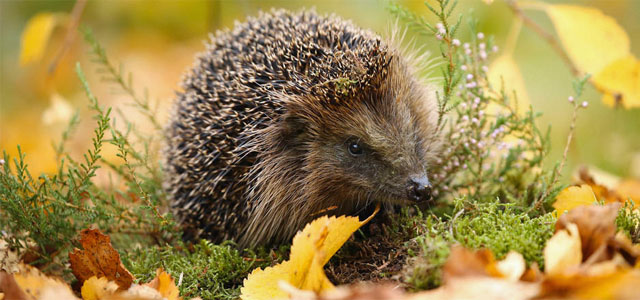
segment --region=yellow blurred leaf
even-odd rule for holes
[[[546,6],[546,10],[555,27],[561,42],[568,55],[580,71],[593,74],[597,74],[608,65],[617,60],[630,54],[630,43],[626,32],[613,18],[605,15],[599,10],[594,8],[572,5],[564,5],[558,4]]]
[[[517,64],[511,55],[501,55],[493,61],[489,67],[489,71],[488,76],[490,84],[497,90],[504,89],[510,97],[511,96],[514,90],[517,96],[517,107],[515,101],[510,103],[511,107],[517,111],[522,112],[527,110],[530,104],[530,102],[523,77]],[[498,110],[498,108],[490,107],[488,112],[493,112]]]
[[[304,229],[296,234],[292,242],[290,260],[284,262],[275,266],[262,269],[255,269],[245,280],[241,292],[241,298],[245,300],[252,299],[288,299],[288,293],[280,288],[281,280],[298,289],[319,292],[335,288],[324,273],[323,266],[348,239],[356,230],[366,223],[373,217],[375,213],[370,217],[362,222],[356,217],[343,216],[339,217],[321,217],[306,225]]]
[[[584,205],[590,205],[597,201],[594,194],[592,188],[588,185],[584,184],[580,186],[571,186],[566,188],[557,195],[556,200],[552,206],[556,209],[555,216],[557,217],[561,215],[566,211],[569,211],[579,206]]]
[[[63,282],[43,274],[36,268],[27,265],[19,264],[19,273],[11,274],[0,270],[0,289],[5,295],[5,299],[25,300],[28,299],[51,300],[62,299],[77,299],[70,288]]]
[[[565,229],[557,231],[552,238],[548,240],[543,252],[545,265],[545,273],[549,275],[561,274],[571,267],[579,266],[582,260],[582,249],[580,236],[577,225],[570,222]]]
[[[176,285],[174,280],[171,275],[166,272],[162,269],[158,269],[156,272],[156,277],[152,281],[147,284],[147,286],[151,287],[157,290],[165,299],[170,300],[176,300],[181,299],[179,296],[179,291]]]
[[[40,13],[30,18],[23,32],[22,31],[21,41],[20,64],[24,66],[30,63],[35,62],[42,58],[50,37],[56,24],[57,19],[55,14],[46,12],[47,13]]]
[[[619,184],[616,188],[616,192],[622,197],[624,201],[631,199],[636,205],[636,210],[640,201],[640,180],[634,179],[626,179],[619,183]]]
[[[631,55],[616,60],[608,65],[601,71],[594,76],[593,81],[596,86],[605,92],[602,100],[606,105],[613,106],[621,105],[627,109],[635,107],[640,107],[640,61]]]
[[[106,277],[102,277],[98,278],[95,276],[93,276],[84,282],[81,288],[81,295],[84,300],[96,300],[103,299],[114,294],[118,290],[118,286],[114,281],[109,281]]]

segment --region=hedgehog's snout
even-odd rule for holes
[[[426,174],[416,175],[410,176],[407,185],[406,184],[407,198],[410,200],[419,203],[429,201],[431,198],[431,194],[432,186],[427,177]]]

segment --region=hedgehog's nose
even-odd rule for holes
[[[417,202],[423,202],[427,201],[431,199],[431,191],[432,187],[426,175],[419,175],[417,176],[410,176],[409,181],[407,185],[407,195],[409,200]]]

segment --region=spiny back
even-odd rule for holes
[[[369,84],[369,80],[381,74],[389,59],[378,37],[334,16],[319,16],[313,12],[290,13],[278,9],[235,25],[232,31],[217,32],[208,45],[206,51],[200,54],[195,65],[182,81],[183,92],[179,93],[168,129],[168,146],[166,152],[166,176],[165,185],[177,216],[185,228],[186,238],[206,238],[217,242],[238,237],[245,228],[249,212],[255,204],[255,198],[245,197],[255,179],[248,176],[258,157],[259,147],[252,136],[258,131],[279,120],[286,111],[280,95],[314,95],[327,101],[328,105],[341,101]],[[355,82],[343,82],[345,78],[360,78]]]

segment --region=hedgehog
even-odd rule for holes
[[[436,160],[442,143],[438,134],[435,90],[418,78],[415,56],[397,46],[393,38],[385,39],[334,15],[322,15],[310,10],[295,12],[272,10],[251,18],[229,30],[216,32],[189,72],[183,76],[181,90],[177,95],[166,132],[167,142],[165,153],[165,188],[174,213],[184,230],[185,240],[206,239],[216,242],[232,240],[241,248],[284,243],[307,223],[322,215],[360,215],[378,203],[388,210],[403,205],[431,202],[429,170]]]

